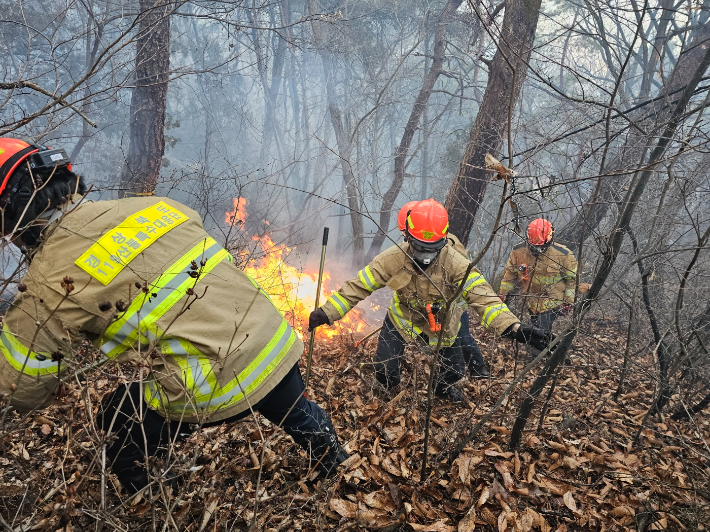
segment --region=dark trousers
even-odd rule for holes
[[[127,386],[121,385],[103,399],[97,423],[104,430],[117,438],[107,449],[108,464],[127,490],[133,492],[140,490],[149,483],[149,476],[145,468],[146,457],[161,456],[170,442],[188,437],[197,426],[186,422],[168,420],[157,412],[149,409],[140,395],[140,384],[136,382]],[[328,449],[340,449],[330,419],[319,406],[303,397],[304,385],[297,363],[272,391],[252,407],[273,423],[281,426],[301,446],[312,451],[317,461]],[[209,426],[237,421],[252,414],[248,410],[227,419],[202,425]],[[142,413],[143,423],[139,422]]]
[[[551,310],[543,312],[538,314],[530,313],[531,317],[531,321],[532,325],[541,329],[548,333],[551,333],[553,328],[554,323],[560,313],[560,308],[556,308]]]
[[[464,361],[467,367],[472,368],[484,368],[485,364],[479,347],[470,332],[470,320],[468,311],[466,311],[462,314],[458,336],[461,342]]]
[[[560,308],[556,308],[554,309],[537,314],[530,312],[531,320],[532,325],[541,329],[551,335],[553,327],[555,321],[560,314]],[[541,351],[531,346],[528,346],[529,356],[536,357]]]
[[[400,360],[404,353],[405,343],[403,338],[387,315],[384,321],[377,347],[374,366],[376,379],[387,388],[395,386],[401,381],[401,375]],[[437,390],[442,390],[460,380],[464,375],[465,368],[460,337],[455,342],[451,347],[444,347],[440,352],[440,363]],[[428,338],[423,335],[422,341],[428,343]]]

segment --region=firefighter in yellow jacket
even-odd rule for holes
[[[197,212],[168,198],[145,197],[92,202],[83,199],[85,184],[73,171],[64,150],[54,150],[3,137],[0,141],[0,206],[2,210],[2,233],[24,250],[30,263],[17,297],[4,317],[0,345],[0,397],[19,410],[30,411],[50,404],[62,380],[71,377],[72,371],[85,365],[78,348],[83,340],[90,340],[110,362],[135,364],[143,378],[120,387],[103,399],[98,421],[107,434],[109,463],[128,492],[138,491],[152,482],[146,458],[160,454],[167,442],[190,433],[196,425],[235,421],[256,410],[284,429],[308,451],[327,475],[347,457],[325,412],[304,397],[298,362],[303,350],[302,342],[257,284],[232,264],[232,256],[204,231]]]
[[[470,329],[470,317],[467,309],[461,314],[459,332],[457,336],[457,341],[461,344],[461,348],[465,367],[468,367],[470,376],[475,379],[486,378],[490,376],[478,344],[472,335]],[[406,204],[400,209],[397,219],[398,229],[406,239],[406,218],[412,208],[419,201],[411,201]],[[456,236],[449,232],[447,235],[447,245],[451,244],[454,250],[461,254],[467,261],[469,257],[467,249]]]
[[[312,313],[309,322],[310,329],[339,320],[359,302],[376,290],[387,285],[395,292],[379,338],[375,360],[375,374],[378,381],[388,388],[400,382],[400,359],[404,351],[405,339],[424,342],[434,349],[438,344],[438,336],[442,336],[441,366],[436,391],[438,396],[454,401],[463,401],[463,393],[453,384],[463,377],[464,366],[459,335],[461,315],[469,305],[477,312],[483,326],[499,335],[544,348],[549,340],[544,333],[535,327],[522,325],[501,301],[477,269],[473,269],[465,279],[469,261],[456,250],[448,238],[448,214],[443,206],[432,198],[415,204],[407,216],[406,243],[392,247],[380,254],[354,278],[348,281],[319,309]],[[441,324],[444,313],[441,309],[445,300],[452,298],[462,283],[463,289],[460,299],[454,303],[446,322]]]
[[[569,313],[574,303],[575,283],[577,272],[577,262],[571,250],[563,245],[554,242],[554,228],[548,220],[537,218],[530,223],[527,230],[527,242],[516,246],[511,252],[500,287],[500,296],[503,301],[517,285],[528,309],[533,325],[551,334],[554,322],[559,315]]]

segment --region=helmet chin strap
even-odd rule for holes
[[[534,256],[538,256],[542,255],[552,246],[553,240],[551,239],[550,241],[540,246],[536,246],[531,244],[528,245],[529,250]]]

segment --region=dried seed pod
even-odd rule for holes
[[[106,312],[112,309],[113,307],[112,303],[109,301],[103,301],[99,303],[99,310],[103,312]]]

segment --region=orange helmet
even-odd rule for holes
[[[400,210],[398,214],[397,221],[398,228],[401,232],[405,230],[407,216],[412,207],[418,203],[418,201],[410,201],[403,206]]]
[[[553,239],[554,229],[552,225],[549,221],[542,218],[539,218],[532,221],[529,225],[527,229],[528,243],[534,251],[543,252],[551,244]]]
[[[19,139],[9,138],[0,138],[0,195],[5,189],[12,174],[17,168],[22,163],[29,158],[30,165],[32,169],[51,169],[58,167],[67,166],[70,172],[72,170],[69,158],[64,150],[47,148],[36,145],[32,145]]]
[[[4,191],[11,175],[18,166],[32,154],[38,152],[38,148],[18,139],[10,138],[0,138],[0,194]]]
[[[446,244],[446,238],[449,226],[448,214],[443,205],[433,199],[428,199],[415,204],[407,216],[406,233],[413,252],[414,259],[425,265],[430,264],[437,256],[439,252]]]

